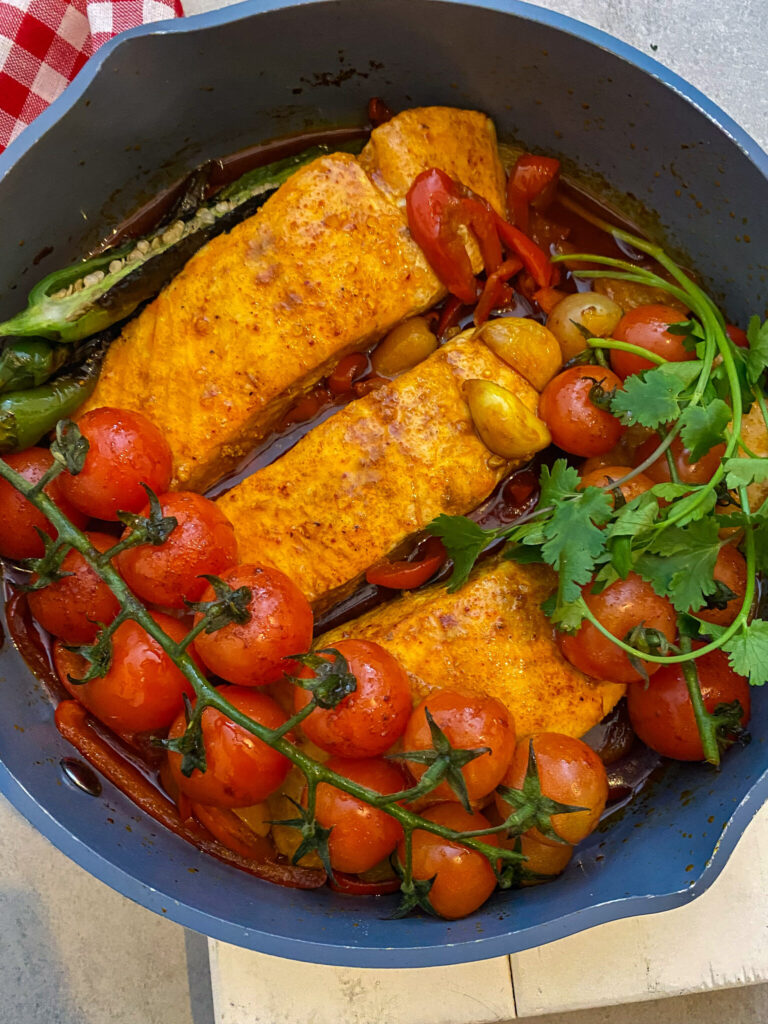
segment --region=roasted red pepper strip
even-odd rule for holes
[[[391,894],[399,891],[401,884],[398,878],[394,878],[376,882],[366,882],[354,876],[335,871],[328,881],[329,887],[335,892],[344,894],[366,896]]]
[[[433,537],[426,542],[420,552],[421,557],[414,561],[398,561],[380,564],[369,569],[366,573],[368,583],[393,589],[413,589],[428,581],[446,561],[447,554],[443,545],[439,538]]]
[[[465,306],[461,299],[454,296],[449,296],[442,309],[435,329],[435,333],[439,341],[444,341],[447,331],[452,328],[457,326],[462,317],[462,312]]]
[[[559,161],[553,158],[523,154],[518,159],[509,176],[507,187],[507,200],[509,212],[516,226],[523,232],[528,233],[529,204],[536,199],[538,205],[545,205],[553,198],[557,185],[560,167]]]
[[[554,287],[546,287],[540,289],[533,293],[533,298],[538,304],[543,312],[548,315],[552,310],[562,299],[566,297],[566,293]]]
[[[520,230],[502,219],[498,214],[494,214],[497,230],[503,244],[519,256],[528,272],[534,279],[539,288],[544,288],[550,286],[553,280],[553,267],[546,253]]]
[[[482,293],[475,310],[474,317],[474,324],[479,325],[487,320],[492,310],[509,304],[513,297],[512,289],[507,286],[506,282],[520,271],[523,266],[522,262],[518,257],[514,257],[501,264],[497,270],[488,276]]]
[[[327,385],[332,394],[340,395],[352,392],[354,382],[364,374],[368,368],[368,357],[360,353],[351,353],[341,359],[327,379]]]
[[[276,862],[259,863],[252,859],[243,857],[211,838],[207,831],[191,819],[183,822],[176,807],[135,767],[114,750],[110,743],[101,736],[94,727],[85,709],[76,700],[64,700],[56,707],[55,722],[60,734],[79,751],[83,758],[87,761],[148,815],[199,849],[265,880],[293,888],[312,889],[321,887],[327,879],[324,872]]]
[[[406,208],[411,234],[439,279],[451,293],[467,304],[474,304],[476,297],[475,275],[459,230],[463,226],[471,230],[477,236],[487,273],[494,271],[501,262],[502,252],[494,222],[494,213],[481,199],[463,196],[461,187],[440,169],[432,168],[417,175],[406,197]]]

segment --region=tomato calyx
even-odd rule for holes
[[[120,550],[146,543],[156,546],[164,544],[178,525],[178,520],[173,516],[164,516],[160,501],[155,492],[143,481],[141,485],[148,495],[149,512],[147,516],[135,513],[121,511],[117,512],[117,519],[132,531],[125,538],[116,545],[109,557],[113,557]]]
[[[660,630],[646,626],[641,622],[628,631],[622,641],[643,654],[657,654],[666,655],[677,649],[672,646],[666,636]],[[643,660],[635,654],[627,654],[630,664],[640,675],[645,684],[650,680]]]
[[[551,817],[556,814],[578,813],[589,809],[582,806],[566,804],[546,796],[542,792],[533,740],[531,736],[528,747],[528,762],[522,788],[516,789],[503,785],[498,786],[496,791],[512,809],[499,831],[503,831],[509,836],[517,836],[535,828],[546,838],[559,844],[567,844],[567,840],[563,839],[552,826]],[[514,862],[504,866],[499,874],[499,885],[503,888],[507,888],[516,883],[515,872],[518,865]]]
[[[312,704],[325,709],[333,708],[357,689],[357,680],[354,674],[350,671],[348,661],[340,651],[334,648],[326,648],[318,652],[292,656],[291,659],[312,670],[314,674],[310,677],[289,676],[290,680],[298,686],[310,693],[313,699]]]
[[[588,399],[596,408],[609,413],[611,412],[611,404],[619,388],[616,386],[610,389],[604,388],[605,378],[598,380],[594,377],[586,376],[582,379],[594,381],[588,393]]]
[[[195,627],[195,635],[204,632],[210,634],[232,623],[244,624],[250,621],[251,617],[249,606],[253,596],[251,588],[244,586],[232,588],[224,579],[210,574],[202,574],[211,586],[215,595],[213,600],[192,602],[184,600],[186,605],[190,610],[202,615],[202,619]]]
[[[441,541],[436,537],[430,537],[416,552],[417,556],[413,561],[403,560],[376,565],[366,571],[366,581],[372,585],[401,590],[416,588],[427,582],[446,562],[447,554]]]
[[[471,761],[492,751],[488,746],[471,749],[454,748],[441,728],[435,721],[428,708],[424,708],[425,716],[429,727],[432,744],[432,749],[423,749],[396,753],[387,755],[389,759],[408,761],[426,765],[427,769],[418,783],[418,788],[426,792],[433,790],[439,782],[445,780],[467,812],[471,814],[471,806],[464,777],[461,769]]]
[[[318,856],[325,870],[329,880],[333,880],[335,876],[331,865],[329,843],[332,828],[327,828],[321,825],[315,816],[314,806],[314,799],[315,789],[312,789],[307,808],[303,806],[291,797],[286,794],[286,798],[297,808],[297,817],[293,818],[269,821],[272,826],[277,825],[297,829],[300,833],[302,838],[291,859],[292,864],[298,865],[302,858],[309,854],[314,853]]]
[[[190,778],[195,770],[205,773],[207,769],[207,762],[202,723],[202,714],[205,708],[200,701],[194,707],[188,696],[184,693],[183,697],[186,728],[180,737],[156,740],[153,744],[166,750],[181,754],[180,770],[185,777]]]
[[[415,910],[421,910],[432,916],[437,916],[435,911],[429,899],[429,894],[435,882],[437,875],[427,879],[414,879],[408,865],[401,866],[397,857],[393,857],[393,865],[398,876],[401,899],[399,905],[390,916],[391,920],[401,919],[407,916]]]

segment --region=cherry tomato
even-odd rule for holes
[[[436,537],[431,537],[426,542],[413,561],[402,560],[382,563],[367,570],[366,579],[368,583],[393,589],[413,589],[427,582],[447,560],[447,554],[441,540]]]
[[[202,727],[207,767],[204,773],[196,769],[189,778],[181,773],[181,755],[173,752],[167,754],[172,774],[180,790],[195,802],[221,808],[248,807],[264,800],[282,784],[290,768],[291,761],[214,708],[206,708],[202,716]],[[222,686],[219,691],[231,704],[254,720],[271,729],[279,728],[286,720],[286,716],[274,700],[260,691],[232,686]],[[186,724],[185,714],[181,712],[170,727],[169,737],[174,738],[183,734]]]
[[[500,702],[493,698],[481,695],[464,695],[446,690],[432,692],[414,711],[409,720],[403,740],[404,751],[429,750],[433,747],[429,725],[426,716],[427,709],[454,748],[465,749],[489,747],[490,751],[469,762],[462,770],[469,800],[476,801],[491,793],[502,780],[511,760],[515,746],[515,730],[512,716]],[[429,795],[429,799],[450,801],[460,799],[444,780]],[[407,761],[408,768],[418,781],[428,767],[415,761]]]
[[[43,556],[44,550],[43,542],[37,532],[36,527],[54,539],[58,533],[48,519],[25,498],[6,480],[0,478],[0,556],[16,560]],[[37,483],[54,462],[53,457],[47,449],[33,447],[22,452],[5,455],[3,460],[30,483]],[[88,517],[83,515],[68,502],[62,493],[60,479],[56,478],[46,486],[45,492],[78,528],[83,528]]]
[[[83,470],[75,477],[65,473],[60,477],[62,490],[67,500],[85,514],[104,520],[116,520],[118,511],[139,512],[147,503],[147,493],[141,485],[145,484],[158,494],[168,490],[172,473],[172,456],[168,443],[158,428],[140,413],[128,410],[104,407],[87,411],[78,422],[78,427],[90,445]]]
[[[254,832],[242,818],[233,810],[222,807],[214,807],[197,803],[191,803],[191,811],[200,823],[223,845],[244,857],[260,862],[274,860],[275,850],[268,837]]]
[[[708,482],[716,471],[725,452],[725,445],[717,445],[695,462],[690,462],[690,452],[684,446],[680,437],[676,436],[670,445],[670,449],[679,479],[682,483],[699,484]],[[664,453],[643,471],[654,483],[670,482],[671,476],[667,455]],[[655,433],[636,449],[634,462],[638,465],[650,457],[661,442],[660,436]]]
[[[288,660],[290,655],[307,652],[312,642],[313,618],[309,603],[298,588],[285,574],[271,567],[256,565],[240,565],[224,571],[220,576],[233,589],[248,587],[252,595],[249,607],[251,617],[246,623],[231,623],[209,634],[204,632],[195,639],[195,646],[203,661],[213,672],[229,682],[244,686],[261,686],[275,681],[287,673],[295,673],[296,663]],[[212,601],[216,595],[209,585],[201,596],[201,601]],[[203,617],[198,613],[195,624]]]
[[[27,599],[32,615],[48,632],[70,644],[88,644],[93,642],[101,626],[110,624],[120,611],[120,604],[111,590],[89,566],[82,555],[74,549],[70,549],[63,561],[61,568],[68,576],[41,589],[29,593]],[[115,539],[107,534],[91,532],[87,535],[93,547],[100,552],[104,552],[114,545]]]
[[[563,871],[570,861],[573,853],[573,846],[566,843],[542,843],[532,832],[520,835],[520,851],[526,858],[524,868],[539,875],[553,877],[559,875]],[[526,886],[537,884],[540,880],[536,879],[524,879],[521,885]],[[502,845],[511,848],[516,848],[513,840],[502,840]]]
[[[631,472],[631,466],[606,466],[590,471],[582,476],[580,487],[584,488],[591,486],[602,488],[607,486],[613,487],[609,493],[612,503],[614,503],[613,484]],[[649,490],[653,485],[653,481],[642,472],[619,487],[625,502],[629,503],[635,498]]]
[[[411,691],[407,674],[398,661],[383,648],[374,642],[350,639],[340,641],[333,646],[347,661],[350,672],[357,678],[357,689],[332,709],[316,708],[301,725],[306,736],[322,749],[336,756],[350,758],[374,757],[387,751],[404,732],[412,709]],[[297,686],[294,692],[294,708],[297,713],[312,699],[309,692]],[[296,674],[302,678],[311,678],[314,674],[311,669],[303,668]]]
[[[83,657],[65,649],[61,641],[57,641],[54,648],[54,658],[57,671],[65,688],[102,722],[120,733],[158,732],[165,729],[183,708],[183,694],[191,695],[193,691],[185,676],[158,644],[135,621],[129,620],[120,625],[113,635],[113,655],[111,665],[104,676],[79,685],[70,683],[68,676],[81,679],[87,670],[87,663]],[[186,627],[178,620],[159,612],[151,612],[153,619],[174,641],[179,642],[187,633]]]
[[[747,585],[747,569],[745,557],[730,543],[721,548],[718,554],[714,570],[714,580],[722,583],[732,591],[735,596],[727,602],[724,608],[703,608],[693,613],[701,620],[722,626],[728,626],[734,621],[741,608]]]
[[[329,840],[330,865],[336,870],[352,874],[368,871],[391,853],[402,836],[402,828],[399,822],[382,810],[375,808],[331,785],[323,783],[318,786],[316,800],[316,816],[321,826],[332,829]],[[402,772],[392,763],[377,759],[350,759],[332,758],[326,766],[344,777],[383,794],[395,793],[405,788]]]
[[[669,600],[656,594],[651,585],[634,573],[630,573],[627,579],[616,581],[598,594],[592,594],[588,584],[582,592],[587,605],[596,618],[612,634],[622,640],[638,625],[661,632],[671,642],[676,636],[676,614]],[[563,655],[578,669],[591,677],[618,682],[634,682],[643,677],[630,663],[629,656],[600,632],[591,622],[585,620],[575,635],[560,634],[559,639]],[[658,663],[642,662],[649,676],[659,669]]]
[[[492,866],[484,855],[459,843],[417,828],[412,835],[412,862],[414,879],[423,880],[434,879],[429,895],[429,901],[436,914],[448,919],[457,919],[472,913],[485,902],[495,889],[496,879]],[[457,802],[436,804],[422,814],[425,819],[457,831],[472,831],[491,827],[488,821],[481,813],[468,814]],[[499,846],[498,838],[492,834],[483,837],[483,842],[493,846]],[[405,858],[404,840],[398,844],[398,858],[402,866]]]
[[[237,563],[237,545],[232,524],[211,500],[192,492],[171,492],[160,497],[163,515],[176,518],[177,525],[163,545],[156,546],[147,544],[124,551],[117,558],[118,568],[132,590],[142,600],[165,607],[184,608],[185,601],[198,601],[208,584],[202,574],[219,575]],[[148,515],[150,506],[146,504],[141,514]],[[129,527],[122,536],[128,536],[131,531]]]
[[[612,334],[613,339],[635,345],[673,362],[689,361],[696,358],[695,352],[686,349],[681,335],[670,334],[667,329],[671,324],[680,323],[684,318],[680,311],[665,305],[643,305],[630,310],[624,314]],[[610,350],[610,360],[613,370],[622,379],[658,365],[635,354],[616,350]]]
[[[556,733],[539,733],[518,743],[503,784],[514,789],[522,789],[529,762],[529,746],[532,739],[541,791],[544,796],[562,803],[585,808],[585,810],[551,815],[550,822],[555,833],[571,845],[579,842],[594,830],[605,807],[608,794],[608,784],[604,765],[596,753],[579,739]],[[496,801],[498,811],[505,819],[513,810],[497,793]],[[557,844],[556,840],[549,839],[536,829],[531,829],[529,835],[542,844]]]
[[[685,761],[699,761],[705,758],[682,668],[679,664],[664,665],[652,678],[647,687],[640,684],[629,686],[627,697],[629,713],[633,730],[645,744],[664,756]],[[720,704],[738,700],[743,710],[741,725],[746,726],[750,716],[750,688],[746,679],[732,671],[727,657],[720,649],[696,658],[695,662],[705,707],[711,713]]]
[[[726,324],[726,332],[728,336],[735,345],[742,348],[749,348],[749,342],[748,337],[745,331],[739,327],[731,324]]]
[[[327,382],[328,388],[333,395],[340,395],[352,392],[353,388],[353,383],[365,373],[369,364],[367,356],[360,353],[351,353],[341,359],[329,376]]]
[[[548,383],[541,394],[539,402],[539,414],[550,430],[554,443],[568,453],[588,457],[606,453],[614,447],[626,429],[617,417],[595,405],[590,396],[592,389],[599,388],[606,394],[623,385],[612,371],[598,367],[576,366],[561,372]]]

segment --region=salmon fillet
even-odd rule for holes
[[[217,501],[220,509],[234,524],[241,560],[267,562],[289,575],[316,606],[323,607],[342,596],[337,589],[356,581],[367,568],[384,558],[409,536],[425,527],[438,513],[463,514],[480,505],[513,464],[492,454],[477,435],[461,387],[470,378],[491,379],[516,395],[535,415],[539,394],[527,381],[468,332],[439,349],[418,366],[349,405],[319,425],[280,459],[241,482]]]
[[[366,158],[365,167],[349,154],[334,154],[319,159],[296,172],[255,215],[203,247],[158,297],[127,325],[107,353],[97,388],[81,411],[105,405],[133,408],[146,414],[162,430],[172,449],[174,465],[173,487],[203,491],[228,474],[275,425],[295,398],[327,373],[345,353],[368,348],[398,322],[431,306],[446,294],[408,232],[404,211],[365,173],[376,169],[376,160]],[[439,123],[452,125],[452,132],[442,131],[437,141],[447,149],[441,162],[453,173],[472,174],[466,182],[496,204],[502,201],[500,169],[491,122],[482,114],[440,108]],[[406,118],[396,143],[387,148],[388,162],[401,150],[414,174],[423,169],[417,157],[419,125]],[[432,161],[434,154],[427,146],[421,158]],[[486,125],[481,143],[479,125]]]
[[[460,591],[451,595],[441,584],[405,595],[323,635],[316,643],[319,648],[332,647],[339,639],[351,637],[375,641],[397,658],[408,672],[416,702],[434,689],[449,688],[460,692],[485,694],[499,699],[514,716],[518,737],[541,731],[553,731],[579,737],[600,721],[625,693],[623,684],[591,680],[563,659],[554,638],[554,630],[539,606],[557,585],[555,575],[547,566],[521,565],[496,557],[480,565]]]

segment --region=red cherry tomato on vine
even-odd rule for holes
[[[588,585],[581,591],[586,603],[597,620],[614,636],[623,641],[636,626],[657,630],[671,643],[676,635],[676,613],[669,600],[656,594],[651,585],[633,572],[626,579],[617,581],[595,595]],[[628,654],[606,637],[590,622],[585,620],[575,635],[560,634],[559,641],[564,656],[579,670],[592,677],[617,682],[631,682],[639,680],[643,677],[630,663]],[[659,669],[658,663],[643,661],[646,673],[650,675]]]
[[[370,870],[393,851],[402,835],[402,827],[398,821],[386,813],[327,783],[322,783],[318,786],[316,798],[316,816],[321,826],[332,829],[329,839],[329,853],[332,868],[352,875]],[[393,763],[378,759],[351,759],[331,758],[326,767],[344,777],[383,794],[395,793],[405,788],[403,774]]]
[[[644,305],[625,312],[611,336],[616,340],[632,344],[673,362],[689,361],[696,358],[696,353],[685,348],[683,336],[669,333],[669,326],[683,321],[687,318],[674,308],[662,305]],[[635,354],[615,349],[610,351],[610,362],[615,373],[622,379],[658,365]]]
[[[172,775],[181,792],[197,803],[223,808],[248,807],[261,802],[282,784],[291,765],[288,759],[214,708],[206,708],[202,716],[202,728],[207,768],[204,774],[196,769],[189,778],[181,773],[181,755],[170,751],[168,757]],[[254,720],[271,729],[279,728],[286,720],[286,716],[276,702],[261,691],[225,685],[219,691],[231,704]],[[174,738],[183,734],[186,724],[185,714],[181,712],[171,726],[168,737]]]
[[[333,646],[347,661],[350,671],[357,679],[357,688],[332,709],[316,708],[302,724],[303,732],[320,748],[339,757],[354,758],[372,757],[385,753],[404,732],[412,709],[411,691],[407,674],[398,661],[383,648],[374,642],[350,639],[340,641]],[[299,712],[312,699],[309,692],[297,686],[294,692],[294,710]],[[315,673],[310,668],[302,668],[296,675],[302,678],[312,678]]]
[[[745,331],[739,327],[731,324],[726,324],[726,333],[736,346],[743,348],[749,348],[749,342],[748,337]]]
[[[714,580],[722,583],[735,595],[722,607],[701,608],[694,613],[697,617],[707,622],[723,626],[729,626],[739,613],[745,595],[747,583],[747,565],[744,556],[731,544],[726,544],[719,551],[714,570]]]
[[[556,733],[539,733],[520,741],[517,745],[512,762],[503,784],[514,789],[522,789],[529,763],[530,743],[532,739],[540,788],[543,795],[564,804],[585,808],[584,810],[551,815],[550,823],[556,834],[570,844],[578,843],[594,830],[605,807],[608,795],[608,785],[605,767],[597,754],[579,739]],[[528,835],[543,845],[558,845],[556,841],[543,835],[538,829],[531,829]],[[498,793],[495,798],[499,813],[505,819],[513,810]]]
[[[158,644],[135,621],[129,620],[120,624],[113,634],[113,657],[109,668],[104,676],[79,685],[70,682],[68,676],[81,679],[87,670],[87,662],[83,657],[66,649],[59,640],[54,646],[54,658],[57,671],[65,688],[102,722],[120,733],[158,732],[167,728],[183,707],[183,694],[191,695],[193,691],[185,676]],[[151,612],[152,617],[174,641],[179,642],[186,634],[187,628],[178,620],[159,612]]]
[[[679,664],[665,665],[655,674],[646,688],[643,684],[630,685],[627,696],[629,714],[633,730],[645,744],[664,756],[685,761],[699,761],[705,758],[682,668]],[[742,709],[741,725],[746,726],[750,716],[750,688],[746,679],[732,671],[727,657],[721,650],[715,650],[696,659],[695,664],[705,707],[711,713],[721,704],[739,701]]]
[[[48,519],[25,498],[6,480],[0,478],[0,556],[16,560],[43,556],[44,551],[43,542],[37,532],[37,528],[54,539],[58,533]],[[3,457],[6,463],[30,483],[36,483],[53,464],[53,457],[47,449],[34,447],[21,452],[9,454]],[[45,492],[78,529],[85,525],[88,519],[66,500],[61,490],[60,478],[56,478],[45,487]]]
[[[614,484],[625,477],[632,469],[628,466],[606,466],[602,468],[592,470],[582,476],[580,488],[591,486],[602,488],[609,486],[613,489],[609,493],[613,504],[615,500],[613,493]],[[641,473],[621,485],[620,490],[625,502],[628,503],[652,487],[654,482],[644,474]]]
[[[60,477],[62,492],[70,503],[86,514],[104,520],[116,520],[118,511],[138,512],[146,505],[147,495],[141,484],[146,484],[157,494],[168,490],[172,473],[172,457],[170,448],[161,431],[142,414],[130,410],[104,407],[87,411],[78,422],[78,427],[90,444],[83,470],[75,476],[65,473]]]
[[[496,878],[490,861],[480,852],[421,829],[415,829],[412,836],[412,862],[414,879],[421,880],[435,879],[427,897],[436,914],[448,919],[457,919],[472,913],[486,901],[496,887]],[[481,813],[468,814],[457,802],[437,804],[423,813],[425,819],[457,831],[472,831],[490,827],[489,821]],[[482,837],[482,841],[493,846],[499,846],[498,838],[492,834]],[[405,859],[404,840],[398,844],[398,858],[402,866]]]
[[[561,372],[548,383],[541,394],[539,402],[539,414],[547,424],[555,444],[568,453],[587,457],[600,455],[608,452],[615,446],[626,429],[619,419],[606,410],[598,407],[594,400],[607,395],[615,388],[622,388],[622,383],[612,371],[593,366],[576,366]]]
[[[427,709],[453,747],[459,749],[471,749],[487,747],[491,750],[474,759],[461,769],[465,782],[469,799],[475,801],[487,796],[501,781],[508,767],[515,749],[515,729],[512,717],[505,707],[494,698],[481,695],[464,695],[441,689],[431,694],[413,711],[403,738],[404,751],[429,750],[433,748],[430,729],[426,716]],[[429,795],[430,799],[451,801],[460,799],[444,780]],[[415,761],[407,761],[408,768],[418,781],[428,767]]]
[[[82,555],[74,549],[70,549],[62,562],[61,571],[72,574],[39,590],[31,591],[27,597],[29,607],[35,619],[49,632],[69,644],[88,644],[93,642],[101,626],[110,624],[120,611],[120,604],[111,590],[89,566]],[[90,532],[87,536],[94,548],[101,553],[114,545],[116,539],[104,533]]]
[[[197,601],[208,585],[202,574],[219,575],[236,564],[238,548],[232,524],[211,500],[192,492],[172,492],[159,497],[163,515],[177,519],[177,525],[163,545],[145,544],[122,552],[117,559],[118,569],[134,593],[142,600],[166,607],[183,608],[186,601]],[[149,507],[147,503],[140,514],[149,515]],[[123,537],[131,534],[129,527]]]
[[[725,452],[725,445],[717,445],[695,462],[690,461],[690,452],[684,446],[680,437],[676,436],[671,443],[670,450],[681,483],[699,484],[708,482],[716,471]],[[644,474],[655,483],[671,482],[671,475],[667,455],[664,453],[644,470]],[[652,455],[661,442],[660,436],[654,432],[635,452],[634,464],[639,465]]]
[[[239,565],[221,573],[221,577],[233,590],[248,586],[252,596],[249,604],[250,618],[246,623],[232,622],[212,633],[201,633],[195,640],[195,647],[204,663],[217,675],[229,682],[242,686],[260,686],[276,681],[286,673],[295,674],[296,663],[288,660],[289,656],[309,650],[312,641],[313,617],[309,603],[295,584],[279,570],[267,566]],[[203,602],[212,601],[216,595],[209,585],[200,597]],[[196,625],[202,617],[200,613],[195,618]]]

